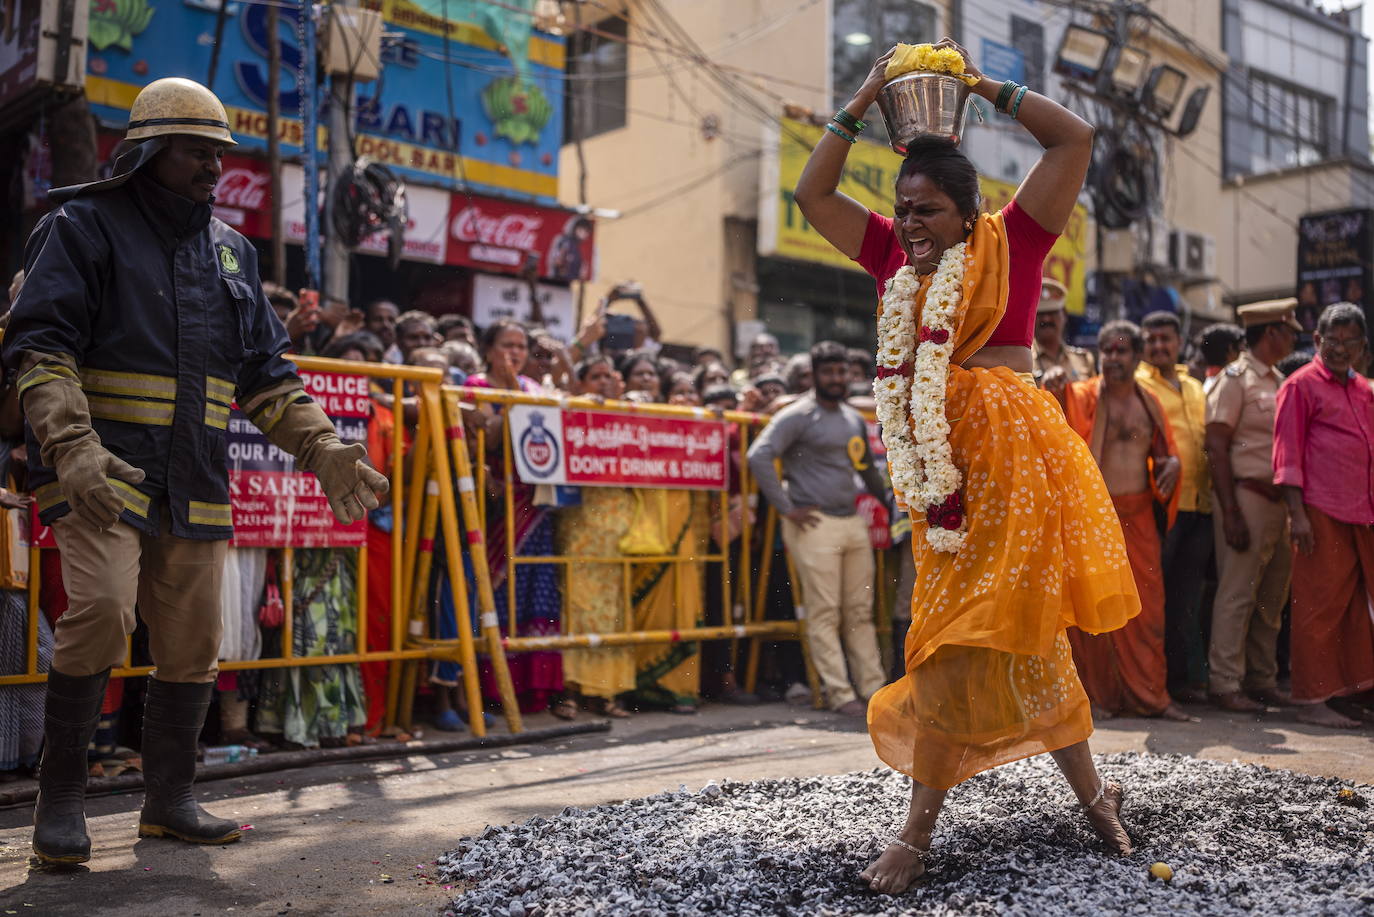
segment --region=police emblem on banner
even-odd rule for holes
[[[529,426],[520,436],[519,447],[524,463],[531,473],[540,478],[548,478],[559,466],[560,452],[556,437],[546,428],[544,415],[539,412],[532,412],[529,417]]]

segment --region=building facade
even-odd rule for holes
[[[869,278],[812,232],[790,201],[791,187],[826,117],[856,89],[876,56],[897,41],[918,42],[956,34],[990,75],[1030,84],[1099,125],[1099,155],[1078,212],[1045,269],[1069,286],[1074,329],[1087,342],[1101,321],[1163,307],[1182,312],[1191,328],[1231,317],[1234,304],[1297,292],[1298,229],[1304,215],[1370,204],[1366,83],[1367,49],[1356,12],[1332,15],[1290,0],[1168,0],[1103,16],[1040,0],[800,0],[630,0],[583,11],[599,38],[570,49],[568,91],[584,111],[581,146],[565,145],[560,173],[562,200],[620,212],[598,226],[599,280],[588,288],[593,301],[618,281],[640,281],[671,343],[743,350],[752,334],[766,326],[793,352],[825,337],[871,347],[876,293]],[[1158,95],[1177,89],[1167,114],[1142,127],[1112,111],[1139,105],[1140,90],[1107,101],[1090,84],[1055,72],[1061,42],[1070,24],[1124,37],[1145,77],[1162,66]],[[1020,126],[979,103],[983,119],[969,113],[965,148],[980,170],[987,204],[1000,207],[1039,155],[1039,147]],[[868,206],[886,210],[899,159],[880,142],[865,140],[852,151],[843,188]],[[1185,118],[1188,99],[1206,88],[1195,118]],[[1133,191],[1128,220],[1112,204]]]

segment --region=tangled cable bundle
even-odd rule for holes
[[[408,214],[404,183],[387,167],[363,157],[337,176],[333,190],[333,222],[336,233],[351,249],[378,231],[389,231],[388,255],[391,268],[395,269],[401,257]]]

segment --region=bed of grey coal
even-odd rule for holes
[[[439,861],[441,875],[455,886],[452,915],[686,917],[693,915],[1105,915],[1372,915],[1374,910],[1374,797],[1370,787],[1249,765],[1216,763],[1178,756],[1122,754],[1100,758],[1101,771],[1127,788],[1125,819],[1138,851],[1126,859],[1108,854],[1073,806],[1067,785],[1046,755],[976,776],[950,792],[936,831],[927,880],[900,897],[881,897],[867,890],[855,879],[904,820],[910,782],[888,770],[812,778],[714,784],[544,817],[465,838]],[[1151,877],[1150,866],[1166,862],[1174,873],[1168,883]]]

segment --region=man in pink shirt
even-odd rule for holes
[[[1302,721],[1335,728],[1356,728],[1361,721],[1374,722],[1370,693],[1374,686],[1374,393],[1368,380],[1355,371],[1368,345],[1364,315],[1358,306],[1340,302],[1324,309],[1314,336],[1318,354],[1310,364],[1295,372],[1282,384],[1277,397],[1274,445],[1275,484],[1281,486],[1291,517],[1291,532],[1296,550],[1292,579],[1291,691]]]

